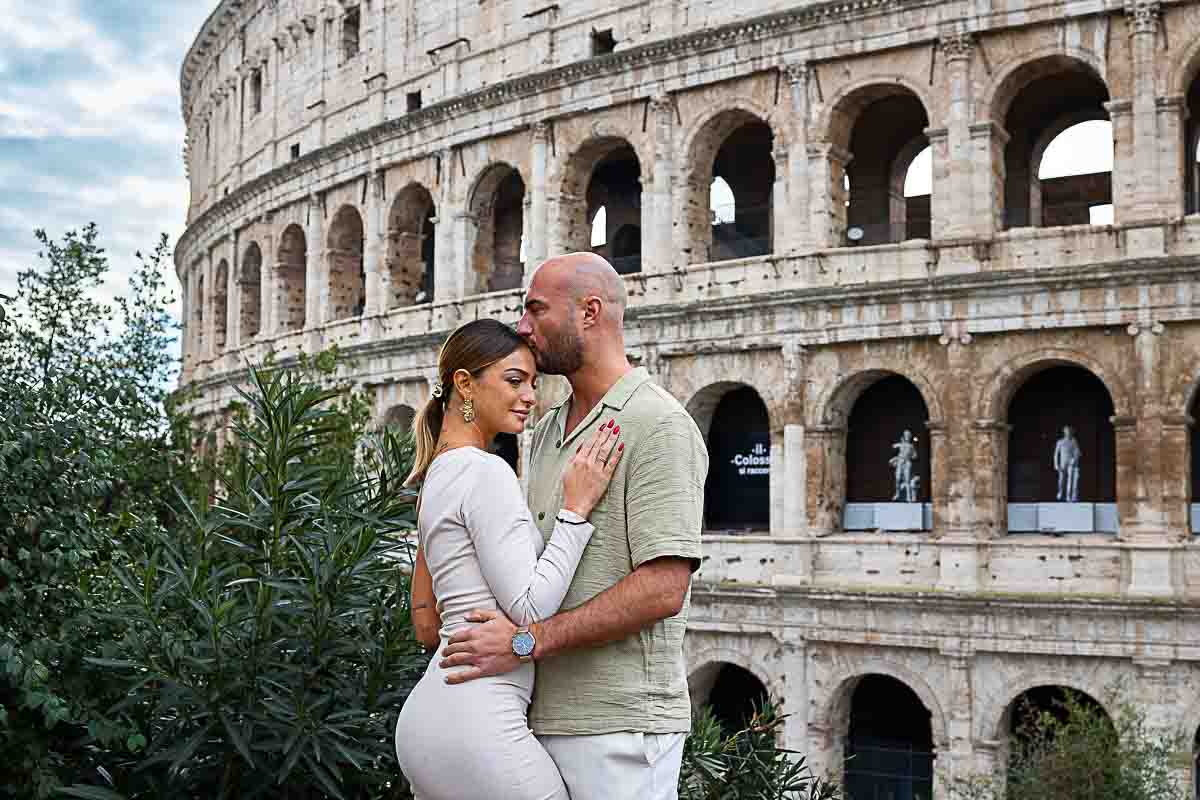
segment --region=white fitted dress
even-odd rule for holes
[[[454,633],[469,625],[463,618],[472,608],[502,610],[516,625],[527,625],[557,613],[594,527],[571,512],[561,512],[550,540],[544,545],[513,470],[502,459],[470,446],[439,455],[426,473],[418,519],[418,535],[430,573],[442,623],[440,651]],[[412,785],[417,800],[455,800],[485,796],[492,800],[569,800],[557,767],[528,727],[527,713],[534,682],[534,665],[530,662],[507,674],[449,686],[444,679],[452,671],[440,668],[437,654],[405,703],[396,726],[396,750],[401,768]]]

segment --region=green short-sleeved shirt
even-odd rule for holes
[[[624,455],[608,491],[589,516],[596,529],[562,605],[562,611],[577,607],[619,582],[641,564],[657,557],[676,556],[699,562],[704,490],[708,459],[703,439],[690,415],[672,396],[652,382],[644,369],[635,369],[623,376],[569,436],[563,434],[570,405],[569,396],[551,410],[533,432],[528,504],[544,537],[549,538],[562,502],[562,473],[580,443],[611,418],[620,424]],[[530,716],[531,728],[539,735],[568,734],[585,735],[627,731],[657,733],[685,732],[690,729],[690,705],[682,646],[691,592],[678,615],[664,620],[630,638],[600,647],[573,650],[539,663]]]

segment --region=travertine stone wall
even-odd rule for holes
[[[791,712],[784,737],[823,770],[839,771],[855,685],[865,674],[889,675],[913,689],[930,716],[940,797],[951,777],[1003,765],[1006,713],[1021,691],[1044,684],[1076,687],[1104,703],[1117,681],[1147,710],[1153,726],[1194,739],[1200,718],[1200,548],[1192,537],[1194,419],[1200,368],[1200,230],[1195,120],[1200,113],[1200,4],[1186,2],[1003,4],[877,0],[855,4],[652,0],[631,3],[372,0],[225,0],[198,35],[181,71],[191,194],[188,228],[176,250],[185,317],[182,384],[198,389],[193,412],[218,427],[246,363],[337,345],[355,356],[346,376],[373,393],[378,418],[402,424],[426,401],[438,346],[453,327],[481,316],[516,321],[531,269],[547,255],[589,246],[593,214],[606,207],[608,248],[620,228],[640,228],[639,270],[627,276],[629,354],[686,405],[706,432],[728,390],[751,386],[766,404],[770,447],[770,526],[744,535],[709,534],[690,621],[687,664],[705,693],[718,663],[743,667]],[[1061,365],[1084,369],[1102,383],[1111,404],[1117,533],[1009,534],[1010,400],[1031,377]],[[848,470],[866,469],[847,448],[849,422],[861,394],[889,375],[907,379],[926,405],[931,524],[926,532],[844,531]],[[1097,118],[1113,122],[1114,171],[1042,187],[1037,166],[1051,139],[1074,123]],[[905,199],[902,177],[925,145],[932,149],[932,194]],[[718,176],[732,188],[738,217],[715,226],[709,187]],[[1112,197],[1114,225],[1047,225],[1079,218],[1083,206]],[[562,381],[544,381],[542,407],[564,393]]]

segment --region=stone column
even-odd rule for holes
[[[929,128],[923,130],[931,150],[930,238],[941,238],[953,232],[952,217],[958,213],[954,208],[970,204],[970,194],[955,195],[951,182],[951,161],[949,135],[947,128]],[[890,217],[890,240],[897,240],[896,232],[902,230],[907,237],[907,215],[894,213],[907,207],[891,202],[892,210]],[[898,191],[903,198],[903,183]]]
[[[324,228],[324,201],[318,194],[311,194],[307,210],[308,219],[305,233],[307,241],[306,288],[306,320],[305,327],[310,329],[319,327],[325,322],[325,311],[328,306],[329,287],[326,278]]]
[[[673,201],[674,161],[673,143],[675,119],[675,109],[670,95],[657,95],[650,100],[650,111],[653,128],[653,175],[648,192],[643,193],[642,258],[642,271],[656,272],[665,270],[677,263],[679,254],[673,248],[673,218],[675,210]],[[646,175],[647,171],[643,166],[642,173]]]
[[[231,352],[238,350],[243,343],[241,333],[241,302],[240,279],[239,244],[235,233],[231,231],[227,236],[227,257],[229,268],[227,273],[226,296],[226,335],[225,352]]]
[[[815,537],[827,536],[841,530],[845,499],[845,448],[846,428],[839,426],[822,425],[807,427],[803,434],[805,449],[805,496],[808,534]]]
[[[1008,470],[1007,459],[1008,439],[1011,426],[1003,422],[992,420],[976,420],[972,426],[973,445],[971,449],[972,471],[974,476],[975,522],[978,539],[991,539],[1007,535],[1007,482]]]
[[[526,265],[524,277],[524,283],[527,287],[536,267],[548,257],[547,174],[550,128],[546,122],[538,122],[531,126],[532,149],[531,154],[530,230],[531,234],[526,250]]]
[[[181,307],[181,327],[180,332],[181,368],[180,383],[185,383],[189,378],[194,362],[194,344],[192,340],[193,330],[189,321],[194,307],[194,300],[192,289],[194,284],[193,269],[189,268],[180,279]]]
[[[935,190],[934,203],[945,211],[941,224],[935,217],[932,233],[936,238],[953,238],[974,234],[974,221],[986,215],[986,201],[977,213],[972,195],[972,156],[970,122],[974,115],[971,88],[971,68],[974,39],[969,33],[958,32],[941,37],[941,49],[945,59],[949,103],[945,123],[947,139],[944,187],[949,194],[948,198],[938,201]]]
[[[383,266],[385,247],[386,224],[383,210],[385,206],[383,195],[385,191],[384,174],[383,170],[373,169],[365,179],[368,183],[366,195],[367,199],[364,217],[364,254],[365,292],[364,317],[370,317],[386,312],[387,308],[388,282],[386,271]]]
[[[1177,96],[1158,98],[1157,103],[1158,129],[1160,133],[1158,140],[1159,151],[1158,156],[1160,195],[1162,199],[1162,214],[1169,218],[1185,215],[1185,184],[1189,170],[1189,159],[1184,140],[1187,109],[1184,97]]]
[[[1126,0],[1125,8],[1129,30],[1132,61],[1132,98],[1135,189],[1132,217],[1137,220],[1146,220],[1161,216],[1158,174],[1158,141],[1155,72],[1161,3],[1157,0]]]
[[[1121,223],[1134,219],[1136,215],[1134,208],[1136,200],[1135,182],[1136,178],[1132,104],[1127,100],[1115,100],[1104,103],[1112,125],[1113,153],[1113,168],[1111,180],[1114,212],[1114,222]]]
[[[259,319],[259,339],[274,337],[279,328],[277,307],[274,299],[278,284],[276,258],[276,232],[268,217],[263,220],[263,229],[266,233],[260,244],[262,254]]]
[[[215,284],[216,274],[213,251],[209,249],[204,258],[204,280],[205,294],[202,300],[204,307],[203,323],[204,327],[203,338],[203,360],[210,361],[215,358],[217,354],[215,330],[216,330],[215,310]]]
[[[788,140],[783,136],[775,136],[771,154],[774,165],[774,180],[772,185],[771,210],[769,221],[769,244],[771,253],[779,254],[786,251],[790,242],[788,227],[789,210],[791,206],[789,201],[788,172]]]
[[[807,62],[785,65],[784,73],[788,81],[792,108],[789,145],[787,151],[787,205],[782,216],[783,238],[777,251],[791,252],[812,249],[812,218],[809,199],[811,192],[808,150],[809,82],[810,70]]]
[[[460,299],[462,295],[462,273],[466,260],[459,251],[465,250],[466,242],[461,237],[466,233],[462,223],[463,209],[455,204],[453,192],[455,171],[453,165],[454,157],[453,150],[447,148],[438,156],[441,162],[440,179],[436,201],[437,222],[436,227],[434,303]]]
[[[1004,229],[1004,196],[1005,168],[1004,153],[1009,137],[1006,131],[994,122],[989,121],[969,126],[971,142],[971,156],[972,204],[975,235],[985,237]]]
[[[845,232],[846,220],[844,177],[846,168],[851,158],[851,154],[830,143],[821,143],[808,146],[810,184],[810,233],[813,246],[818,249],[840,246]]]
[[[933,797],[938,798],[949,798],[955,796],[951,789],[958,781],[970,777],[974,770],[975,760],[972,731],[973,726],[972,713],[972,682],[974,662],[973,654],[968,645],[960,641],[952,641],[943,645],[941,654],[947,665],[948,695],[951,699],[946,708],[947,741],[935,742],[937,769],[934,776]]]

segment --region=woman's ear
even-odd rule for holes
[[[473,385],[473,380],[469,372],[464,369],[459,369],[453,374],[452,379],[457,392],[462,399],[466,399],[472,397]]]

